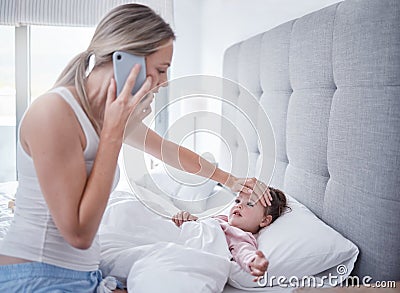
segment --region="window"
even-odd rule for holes
[[[0,182],[16,180],[16,165],[15,161],[16,156],[15,152],[16,132],[16,112],[15,89],[15,28],[10,26],[0,26],[0,38],[2,41],[2,46],[0,46],[0,163]]]
[[[74,55],[86,50],[95,28],[79,27],[32,26],[31,27],[30,49],[31,65],[31,101],[50,89],[63,69]],[[12,26],[0,26],[0,37],[4,46],[0,46],[0,163],[0,182],[11,181],[16,180],[16,101],[15,78],[15,28]]]
[[[33,100],[51,88],[62,71],[68,63],[74,56],[87,49],[94,31],[93,27],[67,27],[45,26],[31,26],[31,100]]]

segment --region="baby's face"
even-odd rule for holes
[[[265,208],[254,194],[250,195],[241,192],[235,200],[235,205],[231,209],[229,215],[229,224],[245,231],[253,233],[257,233],[260,228],[260,224],[262,223],[265,218],[264,211],[265,213]]]

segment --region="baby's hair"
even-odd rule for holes
[[[270,224],[274,222],[281,215],[288,210],[291,210],[289,206],[287,204],[287,199],[285,195],[281,190],[271,187],[269,187],[269,190],[272,197],[271,206],[267,206],[265,213],[266,215],[270,215],[272,216],[272,220]]]

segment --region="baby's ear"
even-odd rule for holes
[[[272,216],[270,215],[266,215],[268,216],[264,216],[260,224],[260,228],[266,227],[267,226],[271,223],[272,219]]]

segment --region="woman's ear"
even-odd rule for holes
[[[268,216],[264,216],[260,224],[260,228],[266,227],[267,226],[271,223],[272,219],[272,216],[270,215],[266,215]]]

